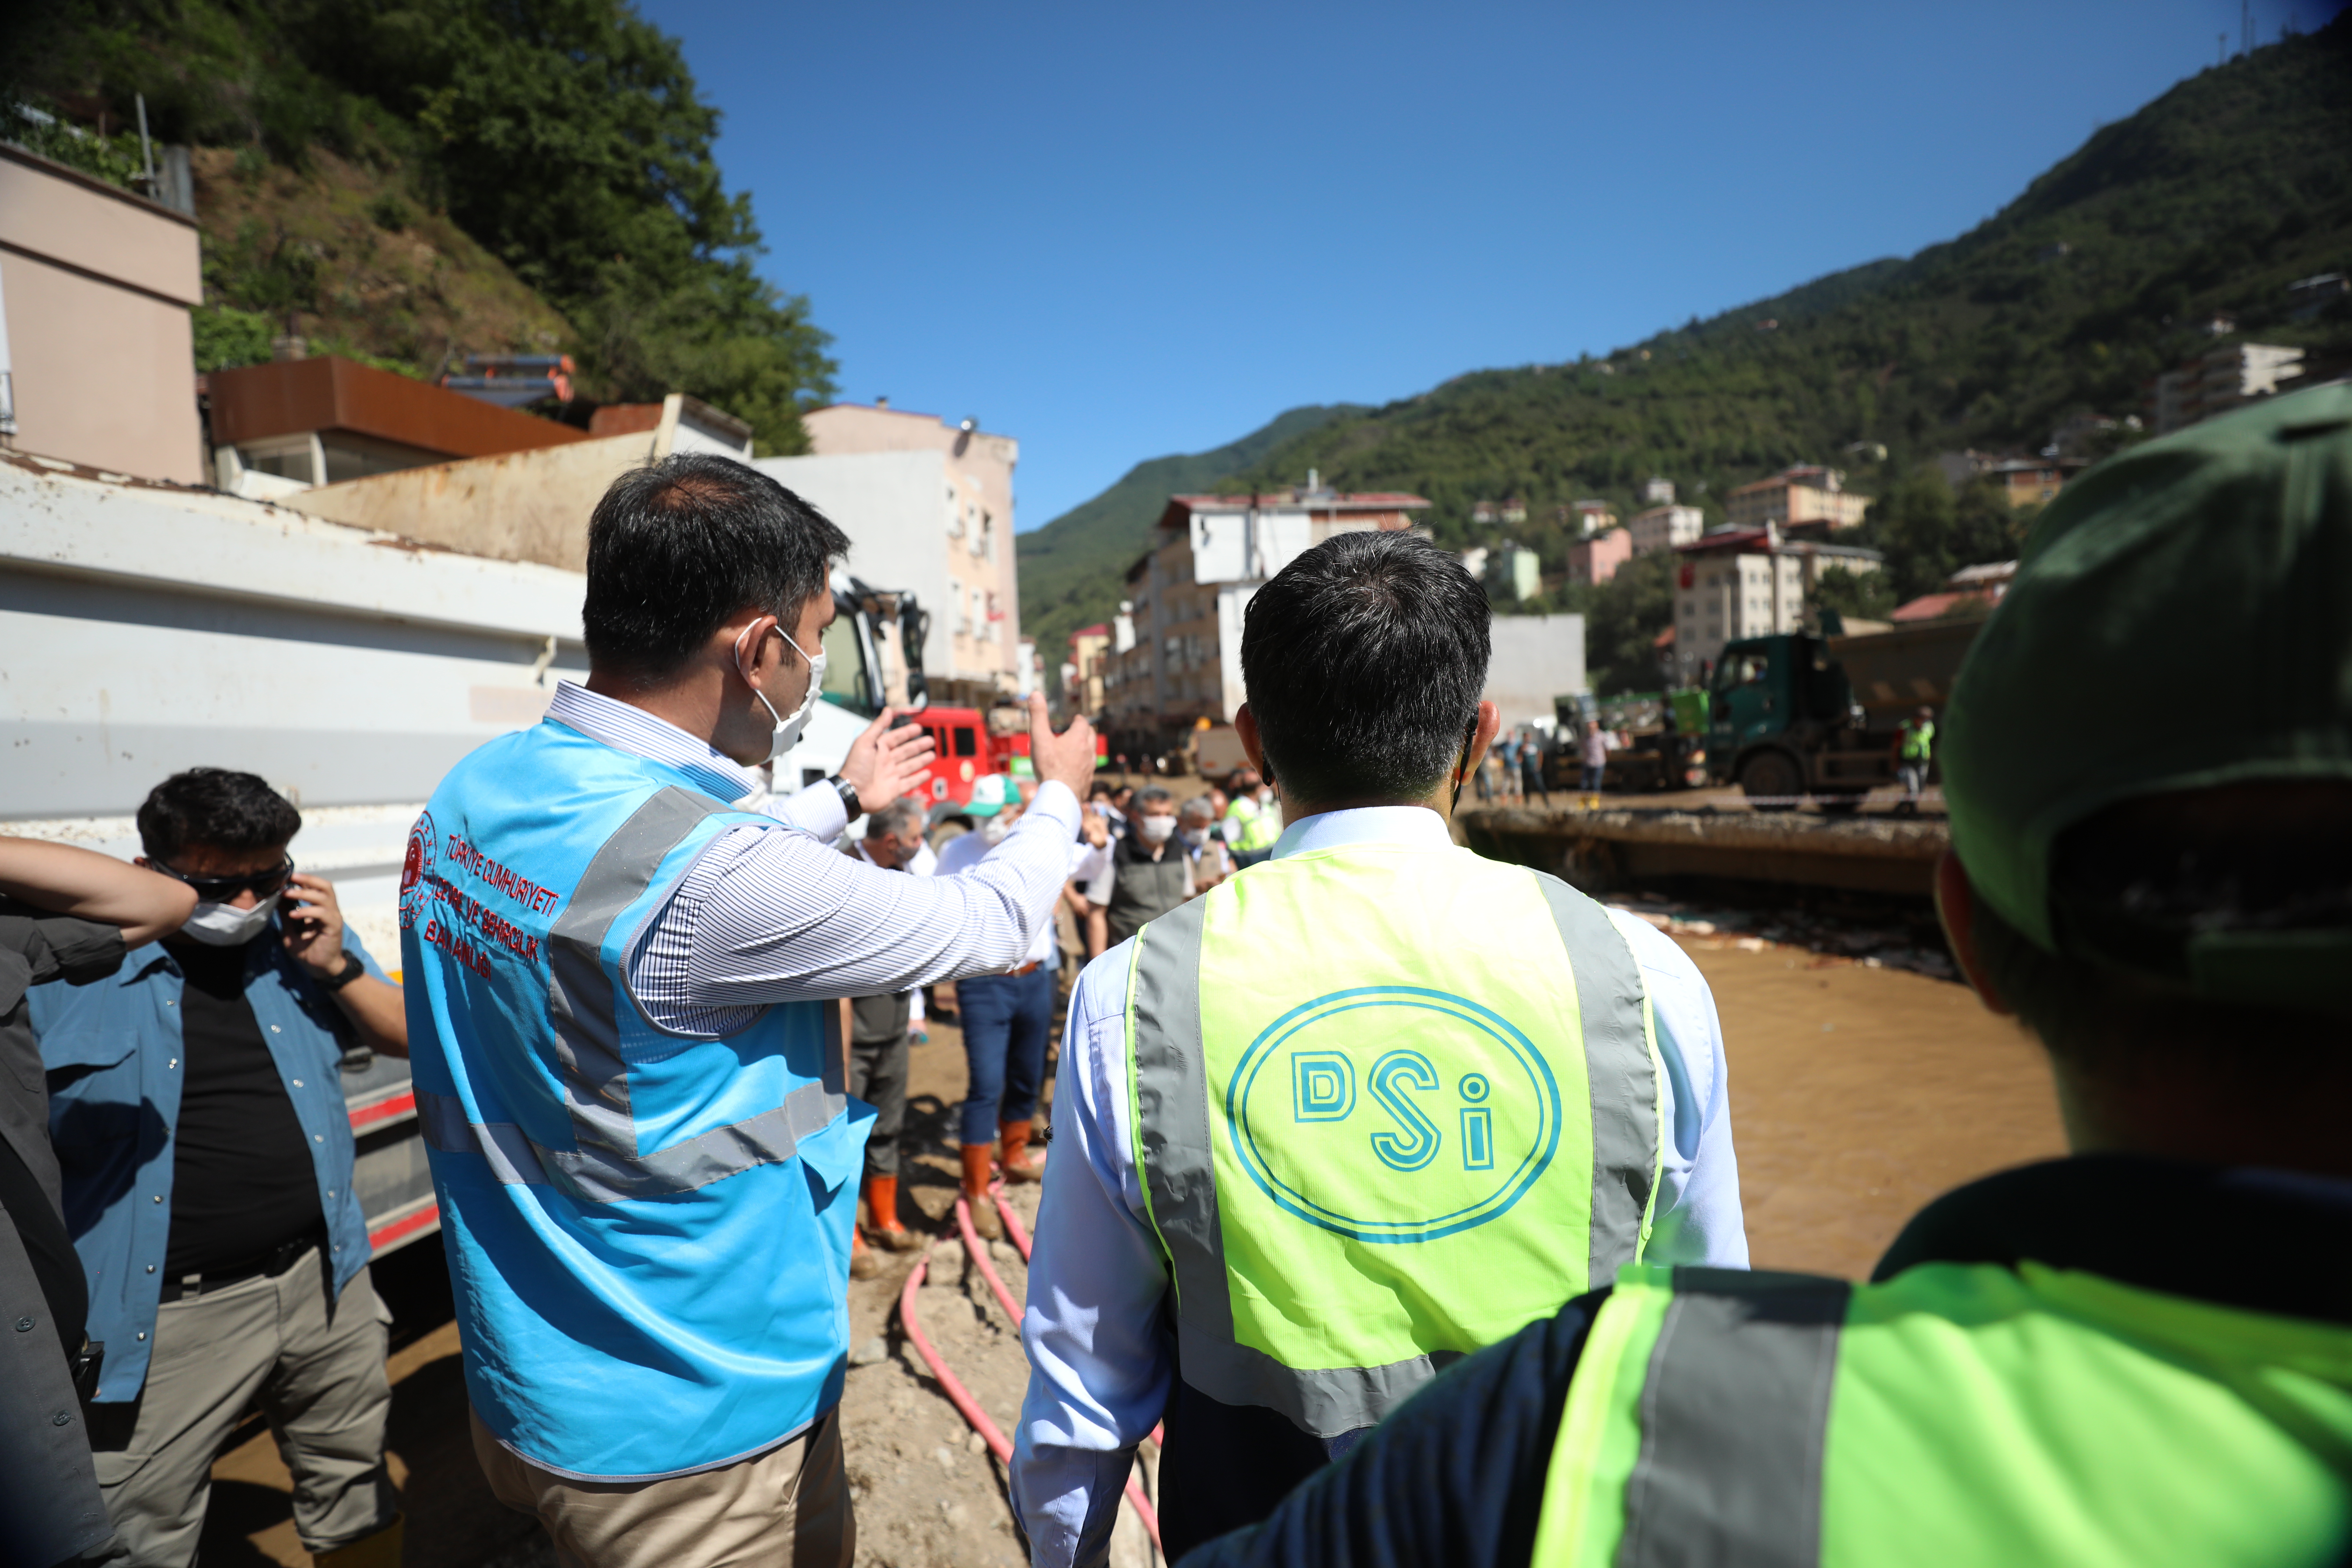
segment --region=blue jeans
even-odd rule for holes
[[[1601,792],[1605,768],[1584,764],[1581,773],[1581,789],[1583,793],[1597,794]]]
[[[993,1142],[1001,1121],[1033,1119],[1042,1088],[1048,1037],[1056,1000],[1055,972],[1042,967],[1025,975],[980,975],[958,981],[956,988],[968,1067],[968,1095],[961,1107],[961,1142],[970,1146]]]

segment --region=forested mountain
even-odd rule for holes
[[[1209,452],[1160,458],[1139,464],[1111,488],[1034,531],[1017,535],[1023,629],[1046,656],[1049,669],[1059,663],[1068,635],[1081,626],[1106,620],[1115,613],[1124,572],[1149,545],[1152,528],[1171,494],[1212,492],[1228,477],[1258,462],[1271,450],[1332,421],[1363,414],[1358,405],[1295,407],[1238,441]]]
[[[728,194],[712,153],[719,112],[700,97],[677,43],[616,0],[29,0],[0,31],[0,109],[21,102],[86,133],[5,117],[0,134],[120,180],[137,165],[133,108],[142,95],[154,139],[195,147],[207,300],[197,314],[199,357],[213,367],[268,358],[269,337],[288,326],[315,342],[428,375],[464,352],[569,350],[581,360],[584,389],[608,399],[645,398],[681,386],[750,420],[767,450],[801,450],[800,411],[829,398],[834,367],[803,299],[781,294],[751,269],[763,244],[746,195]]]
[[[2089,141],[1969,234],[1903,260],[1877,260],[1593,359],[1470,373],[1412,398],[1325,423],[1235,471],[1216,488],[1229,491],[1299,482],[1311,467],[1341,489],[1407,489],[1431,498],[1438,537],[1454,547],[1497,538],[1468,521],[1474,500],[1517,496],[1529,502],[1530,524],[1510,531],[1559,570],[1569,541],[1556,511],[1579,497],[1605,497],[1628,515],[1641,480],[1662,474],[1708,510],[1730,488],[1801,461],[1846,468],[1852,488],[1883,498],[1864,539],[1888,547],[1905,592],[1951,566],[2014,550],[2001,509],[1920,479],[1920,465],[1948,449],[2039,451],[2070,414],[2132,415],[2148,378],[2216,342],[2208,329],[2217,313],[2235,317],[2234,335],[2337,353],[2352,345],[2352,312],[2341,304],[2314,320],[2290,320],[2286,284],[2352,262],[2352,13],[2320,33],[2292,38],[2200,73]],[[1644,563],[1611,591],[1559,593],[1539,606],[1590,610],[1595,676],[1613,689],[1655,684],[1647,643],[1667,622],[1663,563]]]

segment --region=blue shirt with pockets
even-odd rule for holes
[[[26,997],[50,1087],[50,1131],[63,1169],[66,1219],[89,1281],[89,1337],[106,1346],[97,1403],[125,1403],[138,1398],[148,1371],[171,1225],[175,1122],[183,1083],[182,971],[166,947],[154,942],[130,952],[116,976],[78,988],[58,982],[33,988]],[[286,952],[275,917],[269,931],[248,945],[246,994],[311,1151],[338,1293],[370,1259],[364,1212],[352,1188],[354,1147],[339,1066],[352,1027],[332,997]],[[389,978],[348,928],[343,942],[373,979]]]

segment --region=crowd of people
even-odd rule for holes
[[[2290,395],[2109,460],[2053,505],[1933,733],[1953,826],[1937,903],[1967,983],[2044,1047],[2074,1155],[1967,1185],[1916,1216],[1867,1283],[1749,1271],[1720,1018],[1694,962],[1664,935],[1548,876],[1457,848],[1447,819],[1487,772],[1529,778],[1529,736],[1497,738],[1485,594],[1455,560],[1408,533],[1345,533],[1303,553],[1253,596],[1243,630],[1244,771],[1192,795],[1096,776],[1090,726],[1031,713],[1034,778],[984,778],[947,839],[913,794],[931,742],[886,712],[825,782],[779,799],[760,769],[793,748],[818,695],[837,529],[772,479],[717,457],[673,457],[616,480],[591,523],[584,620],[593,668],[536,725],[476,751],[441,784],[411,840],[398,985],[289,853],[300,813],[253,774],[201,767],[160,781],[138,814],[139,860],[0,837],[0,1560],[189,1564],[216,1451],[247,1409],[267,1417],[292,1475],[296,1531],[321,1563],[396,1564],[403,1508],[384,1456],[386,1316],[373,1289],[340,1074],[358,1052],[409,1055],[458,1310],[474,1450],[497,1498],[539,1520],[567,1565],[849,1563],[856,1533],[840,1436],[849,1282],[925,1244],[927,1221],[899,1195],[909,1057],[950,986],[968,1068],[955,1128],[974,1226],[1001,1236],[1000,1184],[1043,1183],[1022,1339],[1032,1366],[1008,1486],[1034,1563],[1100,1563],[1138,1445],[1162,1428],[1160,1519],[1169,1553],[1194,1564],[1872,1562],[2305,1563],[2340,1561],[2352,1518],[2352,1310],[2340,1262],[2352,1237],[2352,390]],[[2184,732],[2179,694],[2256,692]],[[474,947],[423,940],[428,921],[501,933]]]

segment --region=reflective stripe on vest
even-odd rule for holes
[[[1267,863],[1151,922],[1139,935],[1129,977],[1132,1121],[1148,1209],[1172,1269],[1181,1376],[1213,1399],[1278,1410],[1307,1433],[1330,1437],[1377,1422],[1453,1358],[1511,1331],[1637,1258],[1647,1236],[1661,1156],[1661,1070],[1638,962],[1599,905],[1558,880],[1456,851],[1410,851],[1385,867],[1342,850]],[[1489,996],[1528,1029],[1475,999],[1415,982],[1480,965],[1465,950],[1529,939],[1460,928],[1425,952],[1350,938],[1363,876],[1395,878],[1391,923],[1432,918],[1450,887],[1487,914],[1527,914],[1541,926],[1512,996]],[[1328,1163],[1334,1147],[1361,1166],[1370,1151],[1383,1192],[1367,1195]],[[1293,880],[1321,916],[1314,931],[1275,907]],[[1335,977],[1306,961],[1305,944],[1365,983],[1312,994]],[[1214,1032],[1203,1021],[1203,994],[1216,988],[1213,1011],[1241,1006],[1249,1021]],[[1428,1191],[1444,1213],[1410,1214],[1415,1192]],[[1521,900],[1517,911],[1494,909],[1496,888]],[[1575,1086],[1576,1115],[1560,1101],[1560,1078]],[[1549,1174],[1554,1180],[1524,1209],[1517,1201]]]
[[[1532,1563],[1536,1568],[1656,1568],[1705,1562],[1797,1568],[1927,1562],[1966,1567],[2339,1563],[2352,1512],[2352,1330],[2222,1308],[2025,1262],[2014,1269],[1993,1265],[1924,1264],[1882,1285],[1699,1268],[1627,1268],[1586,1339],[1555,1442]]]
[[[596,852],[546,939],[550,972],[549,1016],[553,1026],[561,1089],[578,1147],[567,1151],[534,1144],[514,1123],[469,1123],[460,1101],[419,1089],[416,1103],[428,1146],[446,1152],[481,1154],[502,1184],[554,1184],[577,1200],[591,1203],[624,1202],[689,1191],[756,1166],[793,1159],[800,1140],[818,1131],[846,1109],[845,1086],[828,1079],[793,1089],[782,1106],[658,1151],[643,1151],[631,1109],[628,1071],[620,1051],[612,984],[603,966],[602,952],[618,916],[643,898],[667,858],[704,821],[731,810],[688,790],[669,787],[649,797]]]

